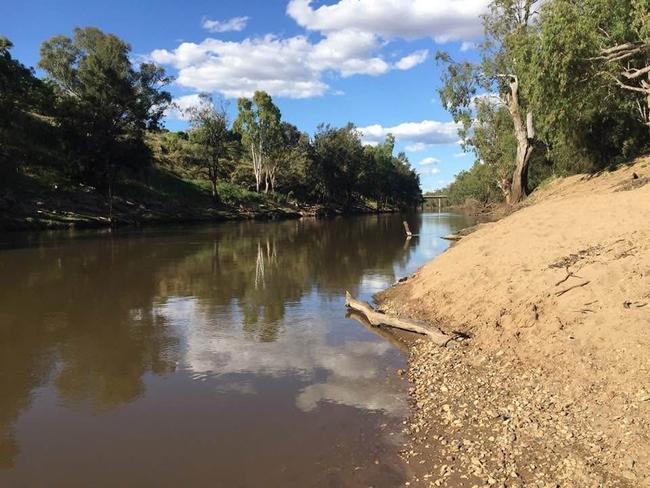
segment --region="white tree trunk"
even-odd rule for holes
[[[519,97],[519,83],[516,76],[510,75],[510,92],[506,98],[507,104],[513,123],[517,145],[515,167],[511,184],[509,197],[509,203],[514,204],[519,202],[525,198],[527,194],[528,170],[531,154],[532,156],[532,139],[534,136],[534,129],[532,112],[527,114],[525,123],[521,113]]]

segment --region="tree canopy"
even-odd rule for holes
[[[454,61],[447,53],[440,53],[437,58],[446,64],[441,92],[442,102],[462,127],[460,133],[466,149],[475,152],[477,163],[470,170],[461,173],[449,189],[455,199],[470,198],[493,201],[508,198],[515,203],[546,177],[586,171],[597,171],[630,159],[647,149],[650,142],[650,127],[648,123],[650,78],[649,0],[550,0],[543,2],[528,0],[493,0],[483,20],[485,40],[479,47],[480,62]],[[495,186],[503,190],[501,197],[494,193]]]

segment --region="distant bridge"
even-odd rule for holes
[[[427,200],[432,201],[436,201],[437,199],[439,213],[442,209],[442,204],[443,200],[447,200],[448,199],[448,195],[424,195],[423,198],[422,203],[422,207],[424,207],[424,205]]]

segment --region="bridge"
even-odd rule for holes
[[[439,213],[442,209],[442,204],[443,200],[447,200],[448,199],[448,195],[424,195],[423,198],[422,202],[422,206],[424,209],[424,205],[427,200],[432,202],[437,200],[438,208]]]

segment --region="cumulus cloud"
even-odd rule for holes
[[[214,20],[204,18],[202,22],[202,27],[207,30],[214,33],[239,32],[245,29],[250,18],[246,16],[242,16],[240,17],[235,17],[224,21]]]
[[[432,157],[428,157],[423,159],[418,163],[421,165],[430,165],[437,164],[441,162],[438,158]]]
[[[171,119],[188,121],[187,112],[191,107],[192,108],[201,106],[202,102],[199,94],[192,94],[174,98],[171,105],[166,112],[166,116]]]
[[[400,70],[409,70],[418,65],[423,63],[427,59],[429,52],[428,50],[420,50],[402,58],[396,63],[395,67]]]
[[[245,381],[253,376],[278,378],[290,375],[298,377],[307,385],[300,391],[295,392],[295,405],[305,411],[313,410],[321,401],[347,405],[366,410],[382,411],[390,415],[403,416],[409,410],[399,379],[394,375],[385,378],[385,357],[391,353],[389,342],[379,339],[351,340],[341,344],[331,345],[328,339],[329,326],[326,321],[309,319],[309,327],[293,327],[290,334],[282,334],[273,342],[253,342],[240,323],[241,317],[215,322],[214,311],[203,306],[200,300],[195,298],[175,298],[156,305],[156,314],[164,317],[179,334],[186,346],[182,363],[195,379],[219,378],[219,388],[254,394],[256,389]],[[383,287],[388,284],[384,278]]]
[[[430,144],[428,144],[420,142],[419,143],[415,143],[407,145],[405,148],[407,152],[421,152],[429,149],[433,146]]]
[[[272,95],[293,98],[310,98],[324,95],[330,87],[321,79],[325,71],[335,71],[346,77],[360,74],[375,76],[386,73],[390,68],[389,64],[380,57],[372,55],[381,46],[375,36],[349,31],[341,31],[328,36],[316,43],[312,43],[304,36],[296,36],[285,39],[270,35],[259,38],[250,38],[237,42],[209,38],[199,43],[184,42],[174,50],[156,49],[149,56],[157,63],[170,65],[178,70],[176,81],[179,85],[194,90],[212,92],[217,91],[228,97],[250,96],[257,90],[264,90]]]
[[[324,80],[329,72],[344,77],[359,75],[380,76],[393,69],[408,70],[424,62],[429,54],[428,50],[420,50],[404,56],[394,64],[389,63],[381,53],[387,43],[396,38],[411,39],[429,37],[441,42],[460,40],[468,42],[480,33],[480,15],[485,9],[486,0],[345,0],[313,9],[311,0],[290,0],[286,13],[303,28],[320,33],[318,40],[312,40],[306,35],[283,37],[269,35],[230,42],[209,38],[197,43],[184,41],[173,50],[157,49],[148,56],[157,63],[174,66],[178,71],[177,84],[196,91],[219,92],[228,97],[251,96],[255,90],[264,90],[275,96],[294,98],[306,98],[322,96],[331,89]],[[242,31],[246,26],[249,17],[236,17],[228,20],[203,19],[202,26],[212,32]]]
[[[156,50],[151,53],[151,58],[158,63],[171,65],[178,70],[176,82],[181,86],[200,91],[212,92],[217,91],[228,97],[250,96],[256,90],[264,90],[273,95],[295,98],[306,98],[324,95],[329,86],[323,82],[318,71],[309,64],[308,59],[313,48],[304,36],[282,39],[269,35],[262,38],[249,39],[239,42],[230,42],[209,38],[200,43],[183,43],[174,50]]]
[[[465,41],[461,43],[460,50],[461,52],[465,52],[476,48],[476,43],[468,41]]]
[[[453,156],[455,158],[464,158],[470,155],[468,154],[470,153],[465,152],[454,153]]]
[[[466,40],[478,37],[481,32],[480,15],[486,11],[488,0],[341,0],[332,5],[323,5],[317,8],[312,7],[312,0],[290,0],[286,11],[298,24],[308,29],[325,33],[347,29],[376,34],[386,39],[401,38],[410,39],[426,37],[432,38],[437,42],[446,42],[454,40]]]
[[[455,143],[458,139],[457,133],[459,126],[453,122],[442,122],[429,120],[425,120],[420,122],[410,122],[404,123],[391,127],[385,127],[379,124],[358,128],[362,135],[363,140],[369,142],[382,142],[388,134],[392,134],[397,140],[409,142],[409,147],[418,149],[422,149],[426,146]]]

